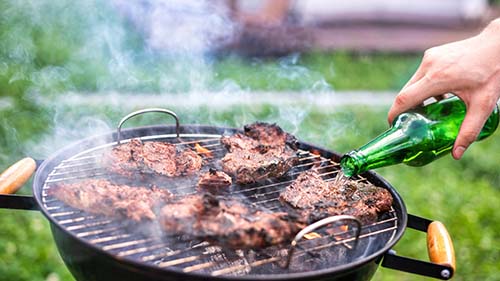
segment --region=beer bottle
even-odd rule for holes
[[[402,163],[412,166],[423,166],[444,155],[451,150],[458,133],[466,112],[466,107],[462,100],[455,96],[400,114],[395,118],[390,129],[386,131],[357,150],[350,151],[342,157],[340,163],[343,173],[347,176],[353,176],[371,169]],[[498,128],[499,118],[499,111],[497,105],[486,122],[477,139],[481,140],[491,135]]]

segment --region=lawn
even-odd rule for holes
[[[109,92],[161,95],[167,92],[182,100],[185,91],[204,91],[218,93],[276,91],[300,91],[313,95],[321,91],[361,90],[397,91],[416,68],[420,59],[420,55],[329,53],[316,52],[289,55],[281,58],[242,58],[235,56],[220,57],[165,54],[151,51],[138,33],[114,13],[110,7],[99,2],[39,1],[33,3],[2,1],[0,7],[0,171],[26,155],[42,159],[66,145],[84,137],[113,129],[119,120],[135,106],[117,108],[105,94]],[[441,221],[448,227],[454,241],[458,268],[454,280],[500,280],[500,215],[497,209],[500,204],[500,163],[497,156],[500,146],[498,132],[490,138],[473,145],[460,162],[448,156],[419,169],[400,165],[377,170],[401,193],[410,213]],[[282,109],[271,104],[257,107],[243,104],[232,108],[218,108],[209,106],[172,108],[179,114],[183,123],[201,123],[214,125],[237,126],[256,120],[275,122],[299,138],[339,152],[345,152],[361,145],[387,128],[386,119],[387,106],[374,107],[318,108],[306,104]],[[38,212],[0,210],[0,280],[38,281],[73,280],[60,258],[53,242],[47,220]],[[395,248],[400,255],[426,260],[425,235],[409,230]],[[95,107],[66,105],[65,96],[68,91],[82,93],[101,93],[103,103]],[[431,280],[380,267],[373,280]],[[164,116],[132,119],[128,126],[164,123]],[[28,195],[31,191],[28,183],[20,192]],[[150,104],[168,108],[169,104]]]
[[[403,197],[410,213],[442,221],[448,228],[455,243],[458,269],[455,280],[468,280],[476,278],[483,280],[497,280],[499,251],[498,239],[500,215],[495,211],[500,202],[498,164],[492,157],[500,146],[495,136],[474,145],[462,161],[454,161],[448,156],[420,169],[403,166],[396,166],[380,169],[380,174],[390,181]],[[238,126],[256,120],[276,122],[302,139],[337,151],[344,152],[365,142],[387,126],[384,122],[386,108],[347,108],[328,112],[312,109],[305,113],[299,108],[282,109],[270,105],[259,108],[243,106],[227,110],[204,108],[173,108],[185,123],[201,123],[219,125]],[[125,112],[117,108],[103,107],[99,108],[80,108],[76,110],[69,108],[59,111],[57,117],[52,116],[58,125],[46,119],[49,125],[42,129],[28,125],[34,116],[18,108],[2,112],[2,120],[10,126],[16,125],[16,132],[9,126],[10,134],[2,134],[2,167],[27,154],[41,159],[65,145],[93,133],[107,129],[101,122],[113,127]],[[72,280],[57,253],[46,221],[42,215],[35,212],[6,210],[0,210],[0,257],[3,262],[0,266],[0,273],[8,280]],[[395,248],[399,254],[426,260],[424,234],[409,230]],[[374,280],[415,280],[417,276],[380,268]],[[130,126],[162,123],[165,119],[160,116],[131,120]],[[29,194],[29,185],[21,191]],[[34,135],[24,135],[30,130]],[[292,120],[290,116],[302,116]],[[45,114],[38,112],[42,118]]]

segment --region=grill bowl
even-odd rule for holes
[[[140,259],[147,255],[152,255],[163,250],[161,244],[166,248],[170,248],[168,242],[161,241],[158,245],[148,243],[133,243],[138,240],[143,241],[145,237],[133,235],[127,238],[120,238],[120,235],[127,235],[126,230],[110,233],[99,233],[104,227],[78,227],[89,225],[105,225],[112,228],[115,224],[104,219],[91,216],[71,213],[68,209],[58,210],[45,192],[48,182],[66,177],[56,168],[73,160],[84,158],[91,153],[98,152],[116,141],[116,134],[113,133],[90,138],[64,148],[45,161],[37,171],[33,185],[35,197],[42,211],[51,222],[51,227],[60,252],[67,266],[78,280],[107,280],[116,276],[116,272],[125,272],[122,278],[131,278],[132,272],[139,274],[129,280],[165,280],[194,279],[205,280],[210,279],[219,280],[234,279],[251,280],[278,280],[285,279],[300,280],[304,278],[311,280],[321,276],[343,275],[347,272],[356,272],[367,271],[362,275],[373,273],[382,254],[389,249],[401,236],[406,224],[405,208],[401,199],[391,186],[375,174],[367,174],[369,181],[390,191],[394,199],[393,210],[390,215],[392,219],[386,228],[390,227],[386,235],[368,235],[365,243],[352,252],[341,245],[335,246],[335,250],[342,252],[344,260],[337,260],[336,264],[325,264],[318,268],[306,271],[300,270],[284,270],[275,263],[268,269],[256,274],[252,273],[230,272],[218,275],[220,268],[207,271],[184,272],[191,263],[185,265],[164,267],[159,266],[172,259],[159,258],[145,262]],[[176,126],[149,126],[123,130],[120,138],[124,140],[140,137],[146,140],[174,138]],[[193,125],[180,127],[181,139],[197,139],[202,140],[236,132],[234,128]],[[320,154],[323,160],[332,160],[338,162],[340,155],[319,147],[304,143],[299,143],[299,149],[306,152],[312,152],[316,155]],[[127,256],[122,253],[141,247],[153,248],[138,256]],[[96,268],[103,269],[97,278],[92,276]],[[186,241],[180,248],[193,246],[193,241]],[[227,261],[222,261],[222,269],[233,265]],[[96,235],[86,235],[94,229],[98,230]],[[127,243],[133,244],[133,247],[117,247]],[[213,259],[216,254],[207,256],[208,260]],[[192,251],[192,255],[196,255],[199,251]],[[264,204],[265,207],[274,207],[273,203],[269,206]],[[256,200],[251,195],[246,198]],[[216,255],[225,255],[222,251]],[[105,277],[109,271],[113,274]],[[109,239],[113,240],[110,244]]]

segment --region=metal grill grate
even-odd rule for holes
[[[120,258],[128,259],[158,267],[187,272],[200,272],[214,276],[223,275],[275,274],[315,270],[351,262],[372,253],[393,239],[397,229],[397,216],[394,210],[387,212],[375,223],[363,226],[355,249],[351,247],[355,239],[354,229],[337,230],[333,233],[317,231],[320,238],[300,241],[289,268],[282,267],[288,256],[288,246],[275,246],[259,250],[228,250],[204,241],[181,236],[171,237],[164,235],[157,224],[142,224],[139,230],[136,223],[126,222],[91,214],[69,207],[46,192],[53,183],[96,177],[105,177],[109,176],[105,170],[99,166],[99,159],[103,152],[116,144],[112,143],[87,150],[61,162],[47,177],[42,193],[42,202],[49,213],[58,223],[75,236],[88,242]],[[315,167],[326,181],[338,180],[339,164],[312,151],[300,150],[298,154],[300,161],[284,178],[267,183],[259,183],[242,186],[234,185],[232,194],[243,197],[249,203],[279,212],[283,207],[278,198],[281,191],[293,181],[295,177],[303,171]],[[213,164],[225,154],[225,149],[220,142],[220,135],[195,134],[182,134],[179,139],[174,135],[161,135],[142,137],[143,141],[153,140],[170,142],[178,145],[194,147],[196,143],[213,152],[213,157],[205,159],[207,167]],[[169,190],[175,194],[190,194],[195,192],[195,182],[189,182],[183,185],[174,187]],[[356,177],[356,181],[368,181],[361,177]]]

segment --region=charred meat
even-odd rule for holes
[[[315,170],[309,170],[300,174],[295,181],[280,194],[280,200],[293,207],[298,213],[297,217],[302,218],[303,223],[309,223],[334,215],[351,215],[356,217],[365,224],[373,223],[377,220],[378,214],[388,211],[391,207],[393,199],[389,191],[383,188],[377,187],[372,184],[368,183],[353,181],[348,181],[344,184],[340,184],[333,182],[325,182]]]
[[[213,194],[221,193],[221,191],[225,191],[231,186],[232,182],[231,177],[222,171],[218,171],[214,169],[210,169],[209,171],[201,175],[197,185],[199,190],[205,190]]]
[[[232,248],[259,248],[282,243],[290,241],[302,226],[290,220],[287,213],[279,212],[269,212],[260,208],[247,205],[236,199],[221,198],[207,193],[185,196],[170,202],[162,208],[160,222],[166,232],[172,234],[187,234],[194,237],[198,237],[219,243]]]
[[[269,149],[280,148],[286,146],[290,147],[294,152],[297,148],[297,141],[295,137],[283,131],[280,127],[275,124],[270,124],[262,122],[258,122],[244,126],[244,133],[237,133],[231,136],[226,136],[222,138],[222,142],[228,149],[231,152],[235,150],[251,150],[265,152]]]
[[[195,152],[189,149],[178,151],[175,145],[163,142],[143,142],[138,139],[132,139],[130,142],[118,145],[104,155],[102,163],[110,171],[117,174],[128,177],[132,177],[137,174],[155,174],[170,177],[185,175],[190,175],[200,170],[202,163],[202,158]]]
[[[273,177],[278,177],[282,176],[298,162],[296,140],[293,136],[285,132],[278,125],[258,122],[244,127],[244,133],[237,133],[231,136],[226,136],[222,137],[221,141],[229,151],[221,161],[222,169],[229,174],[234,176],[237,183],[245,184],[254,182]]]
[[[89,213],[103,215],[113,217],[125,218],[136,221],[148,220],[152,220],[156,219],[155,208],[158,208],[174,196],[167,189],[162,189],[155,187],[150,188],[140,187],[133,187],[125,185],[117,185],[103,179],[88,179],[80,182],[72,183],[60,183],[54,186],[49,189],[50,194],[71,207],[82,210]]]
[[[176,171],[175,175],[191,175],[197,173],[201,169],[202,163],[202,159],[199,154],[194,151],[189,149],[185,149],[176,155]]]

